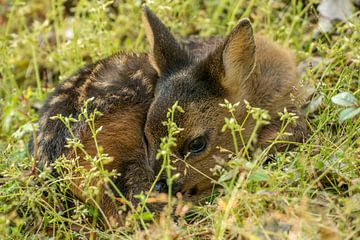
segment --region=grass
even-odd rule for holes
[[[172,218],[165,212],[155,221],[144,221],[152,218],[142,209],[135,209],[128,219],[126,226],[112,231],[103,231],[96,220],[97,210],[65,194],[68,187],[66,182],[50,176],[48,172],[33,174],[34,160],[28,153],[27,143],[36,126],[38,116],[37,109],[58,82],[64,80],[83,65],[110,55],[120,50],[141,52],[147,49],[140,13],[141,1],[79,1],[71,7],[71,1],[15,1],[2,1],[0,8],[0,175],[0,239],[74,238],[173,239],[217,239],[242,237],[252,239],[359,239],[360,235],[360,122],[359,115],[345,121],[339,121],[340,106],[332,103],[331,98],[342,92],[350,92],[359,102],[360,90],[360,35],[360,19],[356,17],[336,27],[337,34],[327,35],[314,39],[313,34],[317,17],[316,5],[320,1],[281,1],[243,0],[196,1],[184,0],[166,1],[154,0],[148,4],[177,36],[199,35],[204,37],[227,34],[241,17],[249,17],[256,31],[294,50],[299,62],[309,62],[313,59],[321,59],[320,63],[311,67],[307,64],[302,76],[304,83],[314,85],[314,91],[307,118],[312,134],[306,142],[290,152],[275,154],[270,162],[264,164],[262,151],[255,152],[254,161],[234,158],[226,168],[220,166],[215,170],[221,176],[219,182],[224,186],[222,195],[206,205],[195,207],[188,212],[189,205],[177,200],[171,201],[177,209],[177,219]],[[227,125],[230,130],[235,126]]]

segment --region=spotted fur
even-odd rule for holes
[[[74,157],[74,153],[66,147],[66,138],[70,137],[69,131],[60,120],[52,120],[51,117],[59,114],[76,117],[80,112],[85,100],[94,97],[89,107],[89,111],[96,109],[104,115],[96,119],[96,127],[104,127],[97,137],[98,143],[113,160],[105,167],[110,170],[115,169],[121,176],[114,180],[119,189],[130,198],[134,194],[148,187],[147,184],[151,182],[153,173],[146,160],[143,130],[146,118],[147,110],[153,98],[155,82],[158,76],[149,62],[146,54],[139,54],[119,53],[85,67],[68,79],[58,85],[55,90],[48,98],[40,113],[39,130],[36,142],[37,148],[38,166],[40,170],[46,165],[50,166],[57,158],[63,155],[69,158]],[[90,131],[84,122],[71,124],[75,134],[84,145],[87,152],[92,156],[96,156],[96,149]],[[114,218],[119,222],[123,221],[118,214],[116,205],[105,193],[100,204],[106,216]],[[80,180],[74,180],[72,188],[73,193],[81,199],[85,200],[80,186]],[[86,168],[90,167],[89,163],[80,157],[79,164]],[[141,176],[140,181],[137,176]]]

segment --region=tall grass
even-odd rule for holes
[[[303,82],[314,86],[307,117],[311,135],[307,142],[288,152],[274,154],[269,161],[265,159],[267,149],[255,152],[251,162],[248,156],[235,152],[233,160],[213,170],[219,175],[218,183],[223,186],[219,196],[209,199],[209,203],[189,209],[189,205],[175,199],[169,199],[169,206],[176,209],[177,218],[172,217],[168,211],[155,218],[147,212],[144,206],[147,196],[139,196],[141,203],[137,209],[132,209],[124,227],[107,230],[102,229],[98,209],[82,202],[68,194],[69,182],[61,178],[55,178],[46,170],[39,174],[34,171],[35,164],[34,159],[28,152],[27,143],[37,126],[38,108],[57,83],[65,79],[85,64],[110,55],[118,51],[147,51],[141,19],[141,1],[63,1],[59,0],[43,1],[2,1],[0,8],[0,175],[0,239],[42,238],[77,239],[93,238],[106,239],[218,239],[242,237],[252,239],[360,239],[360,119],[358,115],[343,122],[339,122],[339,114],[343,109],[332,102],[331,98],[342,92],[350,92],[359,101],[360,90],[360,21],[358,16],[336,26],[337,34],[313,38],[317,15],[316,4],[320,1],[279,1],[243,0],[196,1],[184,0],[166,1],[154,0],[147,3],[177,36],[199,35],[203,37],[227,34],[241,17],[249,17],[256,31],[294,50],[298,61],[306,64],[301,76]],[[229,114],[228,121],[224,123],[227,129],[235,134],[241,123],[232,120],[231,110],[233,106],[228,104]],[[94,163],[96,175],[100,170],[105,179],[109,179],[112,173],[104,172],[99,161],[107,158],[100,151]],[[171,162],[166,154],[162,156],[166,161],[163,167],[171,176]],[[61,158],[57,163],[70,169],[75,169],[71,162]],[[89,186],[88,192],[96,199],[96,190]],[[285,116],[284,124],[292,120],[292,116]],[[266,120],[264,113],[257,120]],[[81,147],[76,141],[71,146]]]

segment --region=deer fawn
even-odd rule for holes
[[[151,48],[149,58],[151,64],[159,75],[154,93],[154,98],[149,108],[145,125],[145,132],[150,166],[156,173],[159,169],[159,162],[155,159],[162,137],[167,134],[166,129],[161,123],[166,117],[167,109],[177,101],[184,109],[186,113],[180,113],[175,116],[175,121],[183,130],[176,137],[176,146],[172,151],[176,156],[193,166],[184,172],[186,165],[183,161],[177,161],[173,164],[180,175],[173,186],[173,192],[180,192],[193,201],[212,190],[213,184],[206,176],[212,176],[210,169],[214,167],[216,163],[213,156],[220,156],[218,146],[233,151],[233,141],[230,133],[222,133],[221,130],[228,112],[219,105],[226,99],[234,103],[239,101],[240,105],[235,114],[241,124],[247,113],[245,108],[244,99],[252,105],[267,110],[271,118],[271,123],[262,127],[258,134],[258,144],[265,147],[270,139],[274,139],[280,129],[281,123],[278,112],[283,112],[285,108],[290,112],[299,114],[299,107],[303,100],[302,90],[299,83],[297,68],[292,54],[286,49],[260,36],[255,37],[249,20],[243,19],[238,24],[226,37],[199,51],[189,51],[181,46],[165,26],[149,9],[145,8],[143,18],[145,25],[147,38]],[[306,133],[306,125],[304,120],[300,115],[298,121],[285,130],[293,135],[281,139],[290,142],[302,142]],[[253,119],[247,119],[242,134],[246,141],[253,130],[254,124]],[[164,180],[157,189],[161,191],[168,191]],[[277,146],[281,149],[285,146]]]
[[[98,143],[113,160],[104,167],[109,170],[116,170],[121,176],[112,180],[125,196],[132,200],[132,195],[149,189],[159,168],[159,161],[154,158],[162,137],[168,135],[162,123],[166,118],[167,109],[177,101],[187,112],[176,115],[176,123],[185,129],[177,137],[177,147],[172,151],[178,156],[183,157],[188,154],[186,161],[205,175],[211,175],[210,169],[216,164],[213,155],[219,155],[217,145],[231,150],[233,144],[230,136],[220,131],[228,112],[219,106],[225,98],[233,102],[241,102],[245,99],[255,106],[268,110],[272,118],[270,125],[264,126],[258,134],[258,144],[264,144],[275,137],[281,124],[277,113],[285,109],[297,113],[299,104],[302,99],[295,62],[289,51],[261,37],[254,37],[249,20],[241,20],[226,38],[215,37],[207,40],[188,40],[178,43],[166,27],[148,8],[144,6],[143,15],[147,38],[151,48],[149,55],[144,53],[140,54],[120,53],[87,66],[71,77],[57,86],[54,92],[48,98],[40,114],[38,137],[33,140],[40,168],[51,163],[62,155],[73,159],[76,153],[65,147],[66,138],[70,137],[69,131],[60,120],[51,120],[52,115],[77,116],[85,100],[94,96],[90,109],[96,109],[104,114],[96,119],[96,127],[104,126],[97,138]],[[197,171],[191,169],[178,179],[174,190],[188,195],[192,195],[193,199],[211,189],[213,183]],[[123,224],[123,218],[118,214],[116,202],[105,191],[109,186],[102,186],[102,194],[99,204],[105,218],[113,218],[117,223]],[[96,150],[92,135],[84,122],[72,123],[73,133],[80,139],[88,154],[95,156]],[[300,117],[296,124],[286,129],[293,134],[286,140],[299,142],[303,140],[306,130],[304,120]],[[85,201],[80,184],[83,179],[73,178],[71,190],[76,196]],[[242,121],[246,113],[244,105],[240,105],[235,115]],[[254,123],[248,120],[243,135],[248,138]],[[91,168],[89,164],[80,153],[79,164],[85,168]],[[175,164],[178,172],[182,173],[185,165],[179,162]],[[166,187],[163,183],[158,190],[163,191]]]

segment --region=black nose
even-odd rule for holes
[[[167,180],[159,180],[155,185],[155,191],[162,193],[167,193],[168,191],[168,187],[166,181]]]

